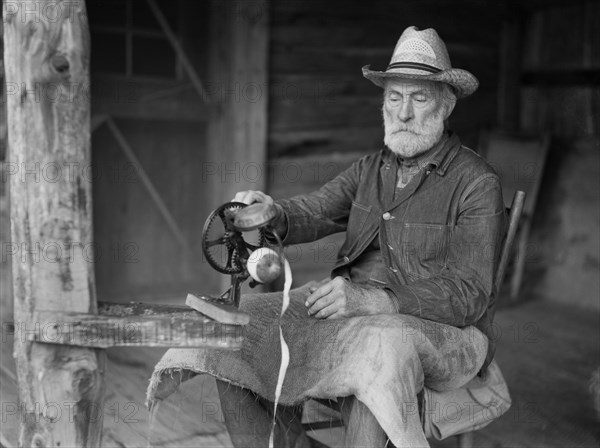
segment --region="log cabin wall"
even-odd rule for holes
[[[525,18],[523,69],[520,104],[522,129],[531,132],[551,132],[552,140],[538,202],[538,213],[534,216],[531,241],[526,260],[526,273],[529,277],[529,291],[548,299],[600,311],[600,252],[600,1],[582,2],[564,2],[533,10]]]
[[[108,1],[88,0],[92,45],[92,115],[97,116],[109,115],[136,157],[139,164],[129,158],[107,123],[98,125],[92,137],[92,147],[94,174],[94,220],[98,295],[101,300],[163,300],[177,297],[183,302],[187,290],[197,290],[201,286],[209,290],[219,290],[219,282],[201,259],[200,236],[204,220],[210,211],[208,185],[201,172],[208,161],[206,150],[207,118],[206,107],[182,67],[182,63],[155,19],[146,1]],[[208,9],[205,2],[160,0],[158,5],[176,34],[200,78],[206,78],[208,62]],[[143,169],[182,235],[184,244],[178,239],[161,213],[138,168]]]
[[[422,29],[434,27],[447,44],[453,65],[470,70],[479,78],[481,85],[476,95],[460,102],[451,118],[453,128],[460,132],[467,143],[475,144],[479,129],[494,124],[496,103],[500,9],[497,2],[463,1],[444,2],[437,0],[391,2],[386,0],[364,1],[289,1],[272,2],[271,52],[270,56],[271,86],[269,153],[271,158],[338,152],[345,153],[370,151],[380,147],[382,138],[381,107],[381,90],[362,77],[361,67],[368,64],[383,69],[388,65],[393,49],[401,33],[407,26],[414,25]]]

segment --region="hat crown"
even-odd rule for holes
[[[390,63],[385,71],[372,70],[368,64],[362,68],[363,75],[379,87],[385,88],[387,81],[392,79],[421,80],[446,83],[452,87],[458,98],[462,98],[471,95],[477,88],[479,83],[476,77],[466,70],[452,67],[446,46],[440,37],[434,29],[420,30],[412,25],[404,30],[395,47]]]
[[[402,33],[394,50],[390,63],[390,65],[404,62],[424,64],[442,70],[447,70],[452,68],[448,52],[446,46],[435,30],[431,28],[424,30],[411,26]]]

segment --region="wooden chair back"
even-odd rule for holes
[[[480,154],[495,168],[501,180],[505,205],[508,206],[508,200],[513,197],[516,191],[526,192],[528,200],[523,209],[523,214],[516,238],[516,250],[514,250],[514,262],[511,266],[509,300],[514,302],[519,298],[524,275],[532,218],[536,209],[537,199],[547,158],[550,140],[549,134],[533,135],[496,132],[488,132],[482,134],[479,147],[481,148]]]
[[[505,275],[512,248],[519,225],[520,220],[525,206],[525,200],[527,195],[524,191],[518,190],[514,192],[514,193],[509,213],[509,224],[502,248],[498,265],[496,270],[494,282],[495,296],[497,297]]]

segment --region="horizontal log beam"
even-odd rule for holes
[[[157,304],[141,302],[101,302],[98,302],[98,312],[100,315],[116,317],[147,316],[160,316],[169,315],[180,318],[189,318],[204,319],[205,323],[214,322],[213,320],[200,314],[195,310],[185,305],[175,305]]]
[[[106,348],[122,346],[134,346],[196,348],[214,348],[240,350],[243,337],[243,325],[221,324],[185,306],[159,305],[132,302],[124,304],[120,303],[99,302],[99,315],[83,313],[42,310],[35,311],[33,323],[22,328],[15,323],[15,337],[23,336],[29,341],[94,348]]]
[[[556,86],[589,86],[600,85],[600,70],[585,69],[581,70],[557,70],[535,71],[530,71],[522,73],[521,78],[521,82],[525,85]]]
[[[172,98],[164,98],[159,101],[137,102],[116,102],[108,98],[101,97],[92,99],[92,112],[95,114],[105,114],[118,118],[141,119],[165,121],[206,122],[210,117],[210,112],[209,107],[200,103],[183,102]]]
[[[139,302],[120,303],[108,302],[98,302],[99,314],[107,316],[121,317],[134,316],[160,316],[169,315],[173,317],[199,319],[201,316],[207,324],[216,322],[229,325],[244,325],[248,324],[250,319],[248,314],[240,311],[233,307],[225,300],[218,297],[208,297],[200,295],[188,294],[185,306],[179,305],[171,305],[155,304]],[[213,311],[210,307],[214,307],[227,313],[224,320],[217,319],[208,315],[202,310]]]
[[[205,122],[210,119],[212,112],[211,107],[204,103],[194,95],[190,95],[194,87],[186,83],[145,79],[130,80],[118,76],[104,75],[95,75],[91,81],[91,88],[84,89],[87,100],[91,99],[91,110],[93,115],[107,115],[115,118],[144,119],[170,121]]]

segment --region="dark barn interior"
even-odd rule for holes
[[[202,228],[208,213],[243,189],[264,189],[276,199],[316,189],[362,155],[382,146],[381,91],[361,76],[361,66],[386,67],[399,34],[408,26],[435,28],[447,44],[453,66],[467,69],[477,76],[481,86],[473,96],[459,102],[449,122],[464,144],[485,156],[493,135],[544,140],[545,150],[526,163],[515,158],[501,174],[503,182],[523,185],[531,191],[526,219],[528,238],[521,240],[522,278],[515,294],[513,278],[519,263],[511,264],[496,319],[500,330],[497,358],[512,392],[513,406],[508,413],[475,434],[475,447],[598,447],[600,336],[600,2],[589,0],[344,0],[157,0],[160,19],[146,0],[86,0],[91,42],[90,76],[94,267],[98,300],[118,302],[137,301],[183,305],[188,291],[220,294],[230,280],[208,266],[201,249]],[[116,348],[108,350],[103,446],[196,446],[231,446],[218,406],[214,379],[202,376],[188,382],[159,409],[152,426],[143,403],[147,381],[164,348]],[[1,368],[2,446],[17,446],[17,415],[3,405],[18,400],[11,336],[7,330],[13,311],[8,180],[19,174],[8,162],[6,100],[0,121],[0,182],[2,359]],[[338,234],[312,244],[288,248],[295,285],[328,276],[343,235]],[[338,428],[321,432],[323,440],[340,440]],[[433,445],[454,446],[449,439]],[[596,389],[590,385],[595,370]]]

